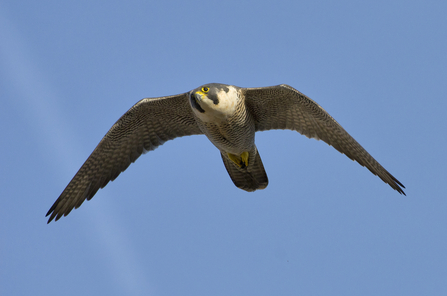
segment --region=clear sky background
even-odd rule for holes
[[[0,125],[1,135],[0,196],[0,295],[426,295],[447,295],[447,160],[446,151],[447,141],[447,1],[86,1],[1,1],[0,6]],[[114,122],[141,98],[179,94],[211,81],[249,87],[289,84],[315,100],[385,167],[405,185],[407,196],[402,196],[364,168],[321,141],[311,140],[292,131],[258,132],[256,141],[271,183],[265,190],[248,193],[233,186],[217,150],[203,135],[173,140],[142,157],[88,202],[57,222],[47,225],[44,215]]]

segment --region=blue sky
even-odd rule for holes
[[[447,5],[445,1],[378,1],[114,1],[5,1],[0,4],[0,123],[2,134],[0,192],[3,200],[0,209],[0,295],[447,295],[447,204],[444,186],[447,177],[446,160]],[[237,189],[228,177],[217,149],[202,135],[177,139],[142,157],[90,201],[57,222],[47,225],[44,215],[113,123],[139,99],[182,93],[210,81],[249,87],[289,84],[318,102],[374,157],[406,186],[406,197],[400,195],[367,170],[324,143],[287,131],[258,132],[256,141],[271,183],[265,190],[250,193]]]

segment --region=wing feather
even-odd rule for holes
[[[77,208],[83,203],[85,199],[90,200],[100,188],[105,187],[109,181],[112,181],[132,163],[144,152],[153,150],[167,141],[179,137],[198,134],[202,133],[196,123],[189,104],[189,93],[157,98],[147,98],[138,102],[119,119],[106,134],[55,202],[46,215],[50,215],[48,223],[55,219],[56,221],[63,216],[68,215],[73,208]]]
[[[398,180],[385,169],[353,138],[348,134],[338,122],[334,119],[320,106],[315,102],[303,94],[291,87],[283,84],[278,86],[255,88],[247,88],[242,91],[248,108],[253,116],[255,121],[256,131],[261,131],[275,129],[285,129],[294,130],[310,138],[320,139],[332,146],[337,150],[363,166],[367,167],[372,173],[380,177],[383,181],[402,194],[406,195],[402,189],[405,188]]]

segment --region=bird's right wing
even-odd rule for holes
[[[399,181],[384,168],[352,137],[348,134],[338,122],[334,119],[320,106],[315,102],[303,94],[291,87],[285,84],[276,86],[255,88],[248,88],[242,89],[242,93],[245,97],[246,104],[255,121],[256,131],[260,131],[274,129],[287,129],[294,130],[310,138],[320,139],[363,166],[367,167],[373,174],[377,175],[386,183],[401,194],[405,194],[402,188],[406,188]]]
[[[198,134],[202,134],[194,118],[189,102],[189,92],[183,94],[165,97],[143,99],[137,103],[118,120],[106,134],[47,213],[46,216],[50,215],[48,223],[55,219],[57,221],[60,217],[68,215],[73,208],[78,208],[85,199],[89,200],[94,196],[98,189],[105,187],[108,182],[112,181],[144,152],[153,150],[167,141],[179,137]]]

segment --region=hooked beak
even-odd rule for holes
[[[206,96],[206,94],[201,91],[197,91],[192,93],[192,98],[191,102],[194,108],[198,110],[200,113],[204,113],[205,112],[201,106],[200,105],[198,101],[202,101],[204,96]]]
[[[195,98],[201,100],[203,100],[203,97],[207,95],[201,91],[196,91],[194,94]]]

